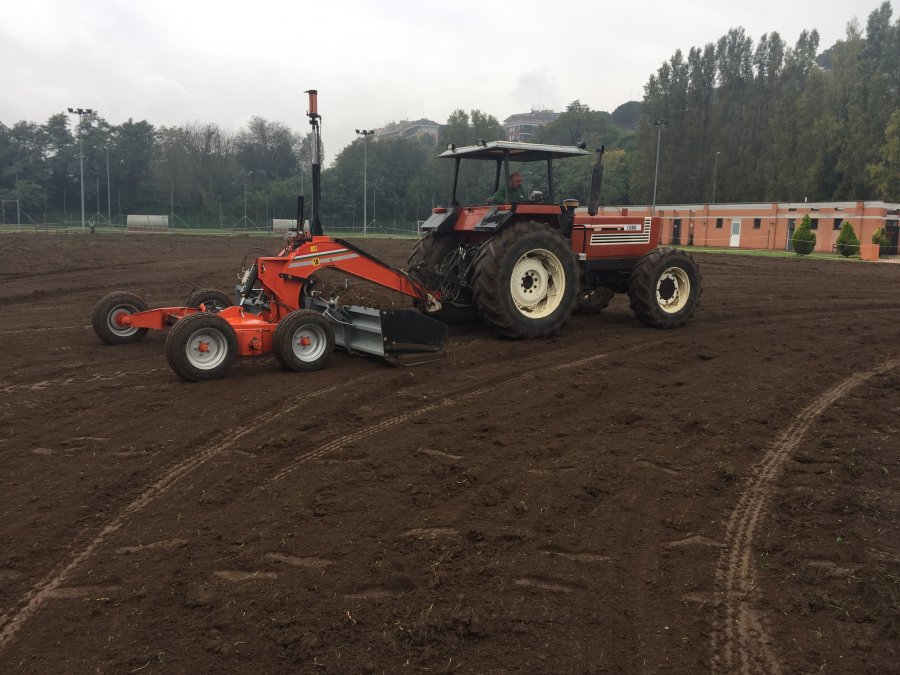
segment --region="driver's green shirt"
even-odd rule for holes
[[[506,196],[506,190],[502,187],[495,192],[489,199],[489,203],[501,204],[505,203],[509,203],[513,204],[525,202],[526,200],[524,189],[521,185],[517,190],[510,187],[509,190],[509,200]]]

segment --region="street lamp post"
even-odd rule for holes
[[[68,113],[79,115],[79,148],[80,170],[81,209],[82,234],[85,230],[85,206],[84,195],[83,172],[83,156],[82,133],[82,121],[84,114],[91,118],[97,111],[89,108],[85,109],[81,108],[68,108]]]
[[[361,129],[356,129],[357,135],[363,136],[364,142],[364,207],[363,230],[364,236],[367,232],[367,226],[368,222],[367,217],[367,139],[369,136],[374,134],[374,130]]]
[[[110,176],[109,153],[109,149],[107,146],[106,151],[107,179],[107,188],[108,216],[107,218],[108,222],[108,226],[112,227],[111,218],[111,191]]]
[[[658,120],[653,124],[658,130],[658,140],[656,158],[656,165],[654,179],[653,199],[652,204],[651,215],[655,215],[655,211],[657,191],[658,171],[662,128],[667,126],[668,122],[665,120]]]
[[[716,191],[717,173],[717,169],[718,159],[721,151],[716,151],[715,155],[714,174],[713,188],[712,197],[712,204],[716,204]]]
[[[245,222],[251,222],[247,216],[247,183],[243,183],[236,181],[232,181],[231,185],[242,185],[243,189],[244,211],[242,219],[238,221],[242,226],[246,227]],[[234,227],[237,223],[231,226]],[[220,216],[221,219],[221,213]],[[255,228],[255,222],[254,225]]]

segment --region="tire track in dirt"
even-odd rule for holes
[[[854,389],[873,377],[900,367],[900,359],[891,359],[873,369],[849,377],[823,393],[797,415],[792,425],[778,436],[760,460],[750,471],[750,477],[726,526],[725,543],[715,574],[715,596],[722,599],[724,617],[714,625],[710,636],[713,672],[722,673],[740,672],[746,674],[757,672],[781,673],[781,665],[772,647],[761,618],[755,610],[752,602],[756,584],[752,556],[755,533],[767,509],[778,477],[785,462],[803,438],[812,423],[831,406]]]
[[[35,381],[27,383],[15,383],[9,384],[0,382],[0,394],[21,391],[42,391],[52,388],[58,388],[64,386],[100,383],[107,383],[115,379],[138,376],[142,377],[162,372],[174,374],[168,365],[144,370],[119,370],[108,373],[94,373],[89,376],[73,376]],[[232,367],[238,370],[266,367],[275,369],[274,360],[264,357],[255,357]],[[93,366],[100,365],[94,362]]]
[[[145,370],[117,371],[110,373],[95,373],[91,376],[56,378],[21,384],[6,384],[0,383],[0,393],[14,393],[18,391],[43,391],[50,388],[57,388],[62,386],[77,385],[105,382],[118,378],[137,376],[141,377],[165,371],[171,371],[169,367],[159,367]]]
[[[163,471],[162,475],[149,485],[133,500],[91,537],[90,541],[66,562],[60,565],[21,597],[11,610],[0,616],[0,652],[4,649],[27,622],[33,616],[50,600],[54,599],[58,590],[86,560],[124,525],[129,518],[142,510],[177,483],[216,456],[227,450],[244,437],[270,425],[279,418],[293,412],[313,399],[329,394],[339,389],[358,385],[359,379],[326,387],[294,400],[292,404],[274,413],[255,419],[253,423],[231,429],[196,454]]]
[[[7,335],[22,334],[53,331],[80,330],[90,329],[91,325],[67,325],[65,326],[49,326],[14,330],[0,331],[0,335]]]
[[[562,371],[583,366],[605,358],[643,351],[654,345],[667,342],[672,337],[670,331],[661,331],[658,338],[647,340],[613,352],[596,354],[566,363],[534,368],[511,378],[507,378],[495,383],[449,397],[445,395],[438,401],[404,413],[384,419],[374,424],[354,432],[339,437],[299,457],[293,462],[273,476],[270,482],[277,482],[307,463],[321,458],[352,442],[367,438],[444,406],[465,401],[515,383],[536,377],[542,374]],[[716,325],[693,332],[692,337],[733,330],[733,326]],[[470,339],[472,343],[484,341],[479,337]]]
[[[303,406],[310,400],[350,386],[358,386],[361,380],[357,379],[327,387],[302,397],[286,408],[257,420],[252,424],[235,428],[198,453],[164,471],[162,476],[145,488],[138,497],[121,510],[111,521],[107,522],[91,540],[65,563],[61,563],[48,575],[28,591],[13,605],[17,608],[0,615],[0,653],[4,650],[22,628],[47,602],[56,598],[58,590],[73,574],[85,562],[133,516],[142,510],[177,483],[216,456],[227,450],[242,438]],[[448,403],[467,400],[496,389],[549,372],[556,372],[585,365],[609,356],[603,352],[571,362],[543,368],[535,368],[499,382],[464,393],[451,399],[443,398],[439,401],[381,421],[357,432],[340,437],[299,458],[277,474],[272,480],[277,480],[290,473],[303,464],[321,457],[351,441],[365,438],[419,416]],[[658,340],[652,340],[616,353],[642,349]]]
[[[341,436],[299,457],[272,478],[270,482],[276,482],[298,469],[304,464],[316,460],[337,450],[349,443],[366,438],[447,405],[455,405],[518,382],[534,378],[542,374],[558,372],[583,366],[608,357],[644,349],[655,341],[649,342],[611,353],[596,354],[566,363],[543,367],[534,368],[518,375],[463,393],[442,398],[438,401],[385,419],[352,433]]]

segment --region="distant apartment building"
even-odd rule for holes
[[[424,118],[413,121],[402,121],[389,124],[375,130],[375,139],[418,138],[430,137],[437,141],[439,137],[440,129],[441,125],[433,121]]]
[[[555,120],[561,114],[548,110],[532,110],[531,112],[515,114],[507,118],[503,121],[503,125],[507,140],[512,141],[528,141],[540,127]]]
[[[788,203],[780,202],[729,204],[696,204],[656,205],[656,215],[662,219],[661,244],[725,248],[742,248],[793,251],[792,236],[804,217],[809,214],[812,229],[816,234],[816,252],[833,252],[843,222],[850,222],[862,244],[871,242],[872,235],[878,227],[884,227],[891,240],[889,250],[896,255],[900,241],[900,204],[877,201],[855,201],[851,202]],[[599,215],[617,215],[647,216],[652,213],[649,205],[620,207],[610,206],[600,207]]]

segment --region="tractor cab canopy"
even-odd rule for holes
[[[494,161],[496,165],[492,193],[498,192],[502,185],[506,192],[506,199],[510,200],[508,191],[510,172],[510,162],[547,162],[548,195],[540,197],[540,201],[554,204],[554,191],[552,167],[553,160],[587,155],[591,154],[582,147],[551,145],[508,141],[479,141],[476,145],[460,147],[450,144],[447,150],[438,156],[442,158],[455,159],[455,164],[451,205],[458,205],[457,190],[459,183],[460,164],[463,159],[470,160]]]

